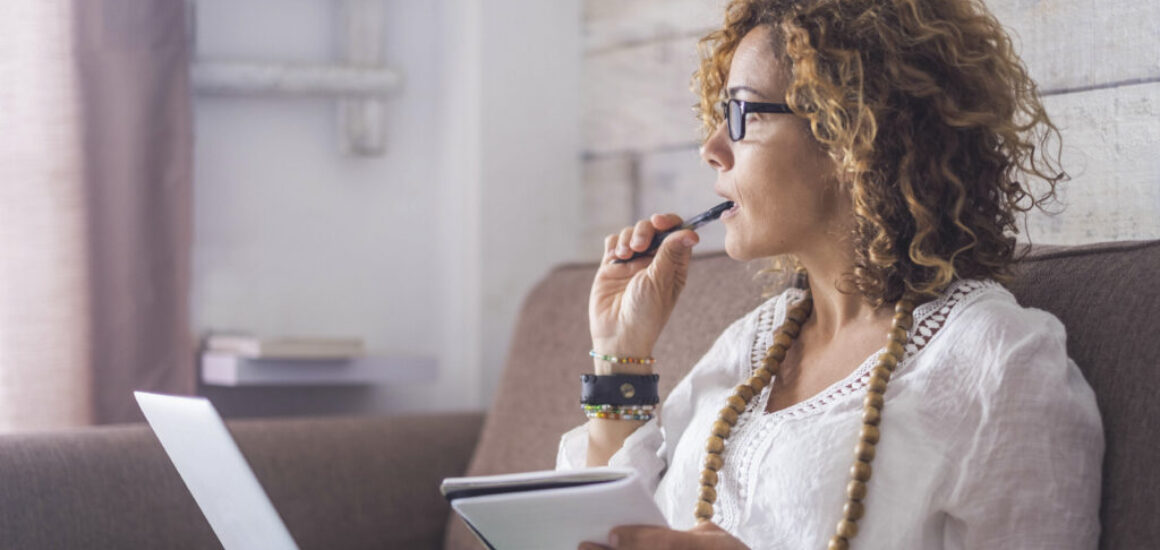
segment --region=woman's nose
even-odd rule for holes
[[[713,169],[719,172],[731,169],[733,160],[730,144],[728,142],[727,132],[725,123],[721,123],[716,127],[703,144],[700,149],[700,155]]]

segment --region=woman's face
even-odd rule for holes
[[[743,140],[732,142],[725,123],[720,124],[701,148],[701,155],[717,172],[716,193],[735,203],[735,207],[722,216],[726,229],[726,251],[733,259],[744,260],[807,251],[832,242],[848,225],[850,216],[849,199],[839,193],[835,164],[810,134],[808,121],[793,114],[751,113],[747,115]],[[788,78],[773,54],[769,28],[762,26],[750,31],[738,45],[731,62],[727,85],[728,97],[746,101],[784,103]]]

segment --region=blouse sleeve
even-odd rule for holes
[[[966,312],[960,321],[980,329],[973,331],[979,338],[962,338],[960,352],[973,358],[954,374],[971,397],[964,408],[960,426],[963,435],[950,449],[951,471],[946,509],[945,549],[1095,549],[1100,535],[1098,515],[1104,445],[1102,426],[1093,391],[1067,355],[1065,329],[1054,316],[1036,309],[1023,309],[1012,301]]]
[[[610,457],[608,465],[616,467],[628,467],[636,470],[647,483],[650,492],[654,492],[666,465],[662,457],[663,438],[656,417],[637,428],[625,441],[622,447]],[[561,438],[558,452],[556,470],[571,470],[586,467],[588,441],[587,424],[583,424],[565,433]]]

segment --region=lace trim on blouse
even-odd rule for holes
[[[816,414],[835,401],[865,387],[878,357],[885,347],[869,355],[850,375],[814,396],[787,408],[772,412],[764,412],[773,382],[751,400],[732,430],[732,437],[726,439],[726,465],[722,472],[722,484],[736,485],[737,491],[720,491],[713,521],[728,531],[735,531],[743,505],[756,488],[757,476],[749,475],[755,456],[765,451],[773,441],[772,424]],[[927,346],[955,313],[984,294],[986,289],[1003,287],[994,281],[958,280],[948,286],[940,297],[917,306],[914,312],[914,322],[904,349],[904,355],[894,373],[902,372],[912,361],[913,357]],[[772,344],[775,328],[783,322],[789,305],[799,303],[806,291],[790,288],[778,298],[771,299],[759,312],[750,352],[750,367],[746,379],[762,366],[766,351]],[[747,429],[754,421],[761,425]]]

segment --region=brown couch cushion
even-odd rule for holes
[[[1101,549],[1151,548],[1160,540],[1160,524],[1153,517],[1160,504],[1160,445],[1152,440],[1155,421],[1160,420],[1160,403],[1155,394],[1160,385],[1160,325],[1157,321],[1160,303],[1155,274],[1160,271],[1160,241],[1103,244],[1073,248],[1048,248],[1025,260],[1011,289],[1022,305],[1046,310],[1058,316],[1068,330],[1068,350],[1095,391],[1107,439],[1101,509]]]
[[[229,429],[301,549],[330,549],[437,548],[442,544],[449,507],[435,488],[443,477],[461,475],[483,420],[478,413],[381,418],[344,418],[230,421]],[[143,424],[0,437],[0,549],[199,549],[222,548],[152,432]]]
[[[1153,314],[1160,309],[1160,294],[1152,284],[1160,263],[1160,241],[1112,243],[1072,248],[1046,247],[1023,261],[1012,290],[1023,305],[1045,309],[1057,315],[1068,329],[1068,349],[1097,393],[1107,435],[1102,521],[1105,528],[1100,548],[1141,548],[1160,538],[1160,522],[1151,521],[1151,513],[1160,508],[1160,472],[1152,466],[1160,462],[1160,447],[1150,441],[1151,433],[1144,424],[1160,417],[1160,403],[1152,394],[1160,378],[1155,369],[1160,353],[1160,329]],[[562,266],[548,275],[528,296],[513,339],[506,370],[467,475],[479,475],[553,468],[559,434],[584,421],[578,406],[578,375],[591,369],[588,357],[587,297],[596,264]],[[740,264],[719,253],[696,257],[685,292],[655,350],[665,396],[729,323],[760,303],[764,284],[753,279],[761,264]],[[446,549],[476,548],[480,547],[455,517],[451,519]]]

